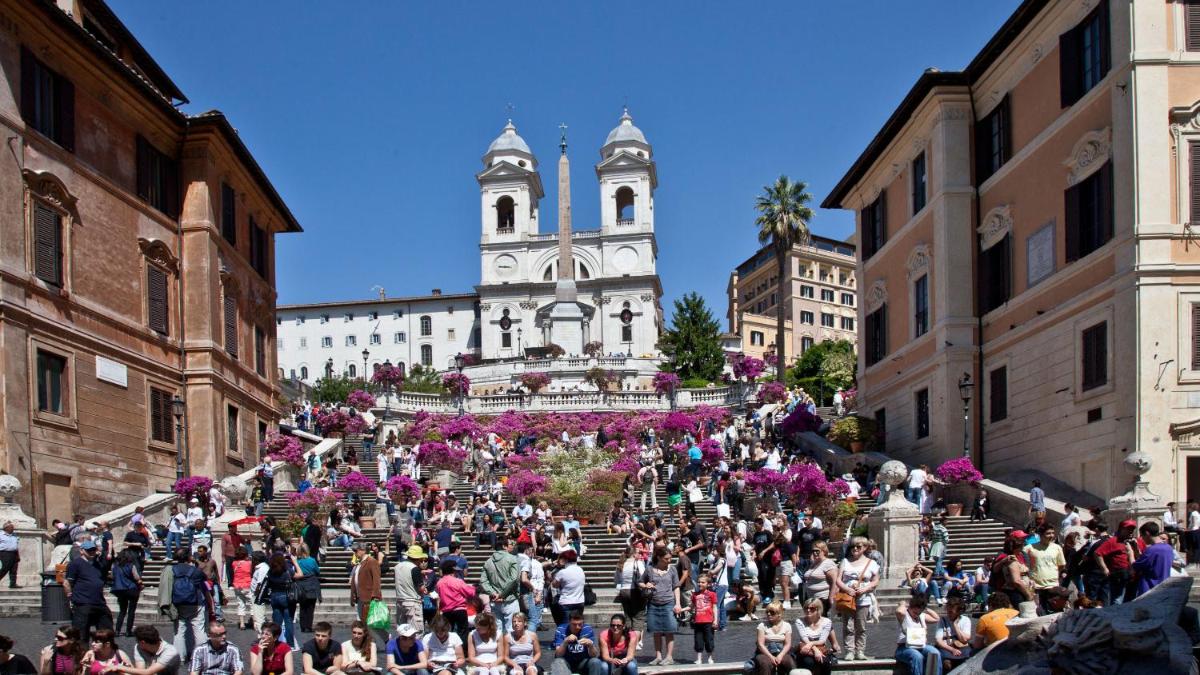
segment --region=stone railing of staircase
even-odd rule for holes
[[[670,397],[650,391],[614,391],[610,392],[548,392],[536,394],[509,394],[489,396],[467,396],[463,401],[463,411],[475,414],[493,414],[513,410],[537,412],[628,410],[667,410],[671,408]],[[452,414],[458,412],[458,400],[450,396],[410,392],[378,397],[374,411],[377,414],[387,411],[403,414],[410,414],[422,410],[434,413]],[[676,392],[676,407],[689,408],[704,405],[719,407],[732,407],[744,405],[754,397],[750,388],[728,387],[716,387],[701,389],[682,389]]]
[[[147,522],[164,522],[170,519],[170,512],[177,500],[177,496],[171,492],[161,492],[150,495],[126,505],[89,519],[88,523],[107,521],[115,541],[121,542],[130,528],[130,522],[138,507],[143,507],[142,513]],[[282,428],[282,432],[289,433],[303,441],[306,450],[315,446],[319,455],[324,458],[333,456],[341,451],[342,438],[325,438],[294,429]],[[276,490],[294,490],[297,486],[302,468],[280,462],[273,462]],[[50,569],[66,551],[56,554],[49,535],[42,532],[37,560],[39,569]],[[231,494],[231,505],[226,514],[211,526],[214,534],[226,532],[228,521],[244,516],[244,511],[239,507],[244,494]],[[228,486],[231,478],[243,485],[247,484],[254,478],[258,465],[247,471],[222,480]],[[214,545],[219,545],[218,537],[214,537]],[[70,547],[57,547],[64,550]]]
[[[858,462],[865,461],[869,464],[877,467],[894,458],[876,451],[852,453],[814,432],[803,432],[795,436],[795,441],[818,460],[823,467],[827,462],[832,463],[837,474],[850,472]],[[979,485],[987,491],[990,504],[990,513],[992,517],[1018,527],[1025,525],[1029,519],[1029,509],[1028,490],[1012,486],[985,478]],[[963,504],[969,509],[974,499],[974,491],[969,485],[940,486],[941,494],[947,502],[956,501]],[[1066,510],[1064,502],[1047,496],[1045,500],[1047,509],[1046,522],[1058,524],[1065,516]]]

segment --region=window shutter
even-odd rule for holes
[[[998,117],[1001,129],[1001,140],[1002,146],[1001,150],[1002,164],[1007,162],[1012,156],[1012,129],[1011,96],[1006,94],[999,107],[998,113]]]
[[[150,391],[149,412],[151,431],[151,440],[162,441],[162,434],[163,422],[161,416],[161,410],[160,391],[152,388]]]
[[[164,213],[170,217],[175,218],[179,216],[180,195],[181,191],[178,162],[173,159],[163,156],[162,176],[164,193],[163,197]]]
[[[34,202],[34,221],[33,225],[34,245],[33,259],[35,276],[47,283],[57,286],[62,286],[61,263],[61,217],[47,206]]]
[[[1190,0],[1184,4],[1185,20],[1185,49],[1188,51],[1200,51],[1200,3],[1195,0]]]
[[[880,194],[878,201],[876,220],[877,232],[877,240],[876,244],[877,250],[883,246],[887,240],[887,192],[885,188]]]
[[[236,231],[236,208],[235,193],[232,187],[227,184],[222,184],[222,234],[225,240],[235,247],[237,242]]]
[[[35,81],[36,61],[28,49],[21,46],[21,96],[20,107],[23,120],[29,124],[33,123],[36,108],[35,97]]]
[[[75,151],[75,130],[74,126],[75,116],[75,100],[73,83],[61,76],[56,75],[54,79],[55,85],[55,112],[56,118],[55,122],[56,142],[71,153]]]
[[[1080,36],[1078,31],[1072,29],[1059,36],[1060,88],[1060,103],[1063,108],[1069,107],[1080,98],[1081,51]]]
[[[150,192],[150,170],[151,154],[146,140],[139,135],[136,141],[136,163],[137,167],[136,184],[136,190],[138,197],[144,200],[149,200]]]
[[[227,294],[224,299],[224,331],[225,349],[228,354],[236,358],[238,357],[237,324],[237,315],[236,298]]]
[[[1100,220],[1100,230],[1101,240],[1097,243],[1097,247],[1111,240],[1114,232],[1114,207],[1112,167],[1112,162],[1108,161],[1097,173],[1097,188],[1099,192],[1100,212],[1098,216]]]
[[[1191,336],[1191,370],[1200,370],[1200,304],[1191,303],[1191,327],[1192,331]]]
[[[1101,52],[1101,70],[1102,76],[1108,73],[1111,68],[1111,44],[1110,21],[1110,13],[1109,2],[1106,0],[1101,0],[1098,8],[1094,11],[1099,12],[1099,37]]]
[[[152,330],[164,335],[168,334],[169,323],[168,302],[168,278],[166,272],[154,265],[147,265],[147,287],[149,326]]]
[[[1079,258],[1080,244],[1079,230],[1080,226],[1080,190],[1081,184],[1077,184],[1065,190],[1065,256],[1068,263]]]

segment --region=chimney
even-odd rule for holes
[[[431,292],[432,297],[433,296],[439,296],[443,293],[442,292],[440,288],[433,288]]]

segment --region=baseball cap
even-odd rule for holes
[[[424,550],[421,546],[413,544],[415,545],[410,546],[406,555],[410,560],[426,559],[428,557]]]
[[[1121,522],[1120,525],[1121,528],[1137,528],[1137,522],[1132,519],[1128,519]]]
[[[1009,536],[1013,538],[1017,538],[1022,539],[1028,538],[1027,533],[1020,529],[1011,531]]]
[[[79,545],[82,550],[92,550],[96,548],[96,543],[92,540],[89,539],[84,541]]]
[[[405,624],[400,624],[397,629],[397,634],[401,637],[414,637],[418,632],[416,628],[406,622]]]

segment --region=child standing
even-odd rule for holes
[[[715,612],[717,597],[716,593],[710,589],[711,580],[708,574],[700,574],[698,582],[698,589],[690,596],[693,610],[694,650],[697,654],[695,664],[701,664],[704,652],[708,652],[708,663],[714,663],[714,634]]]

